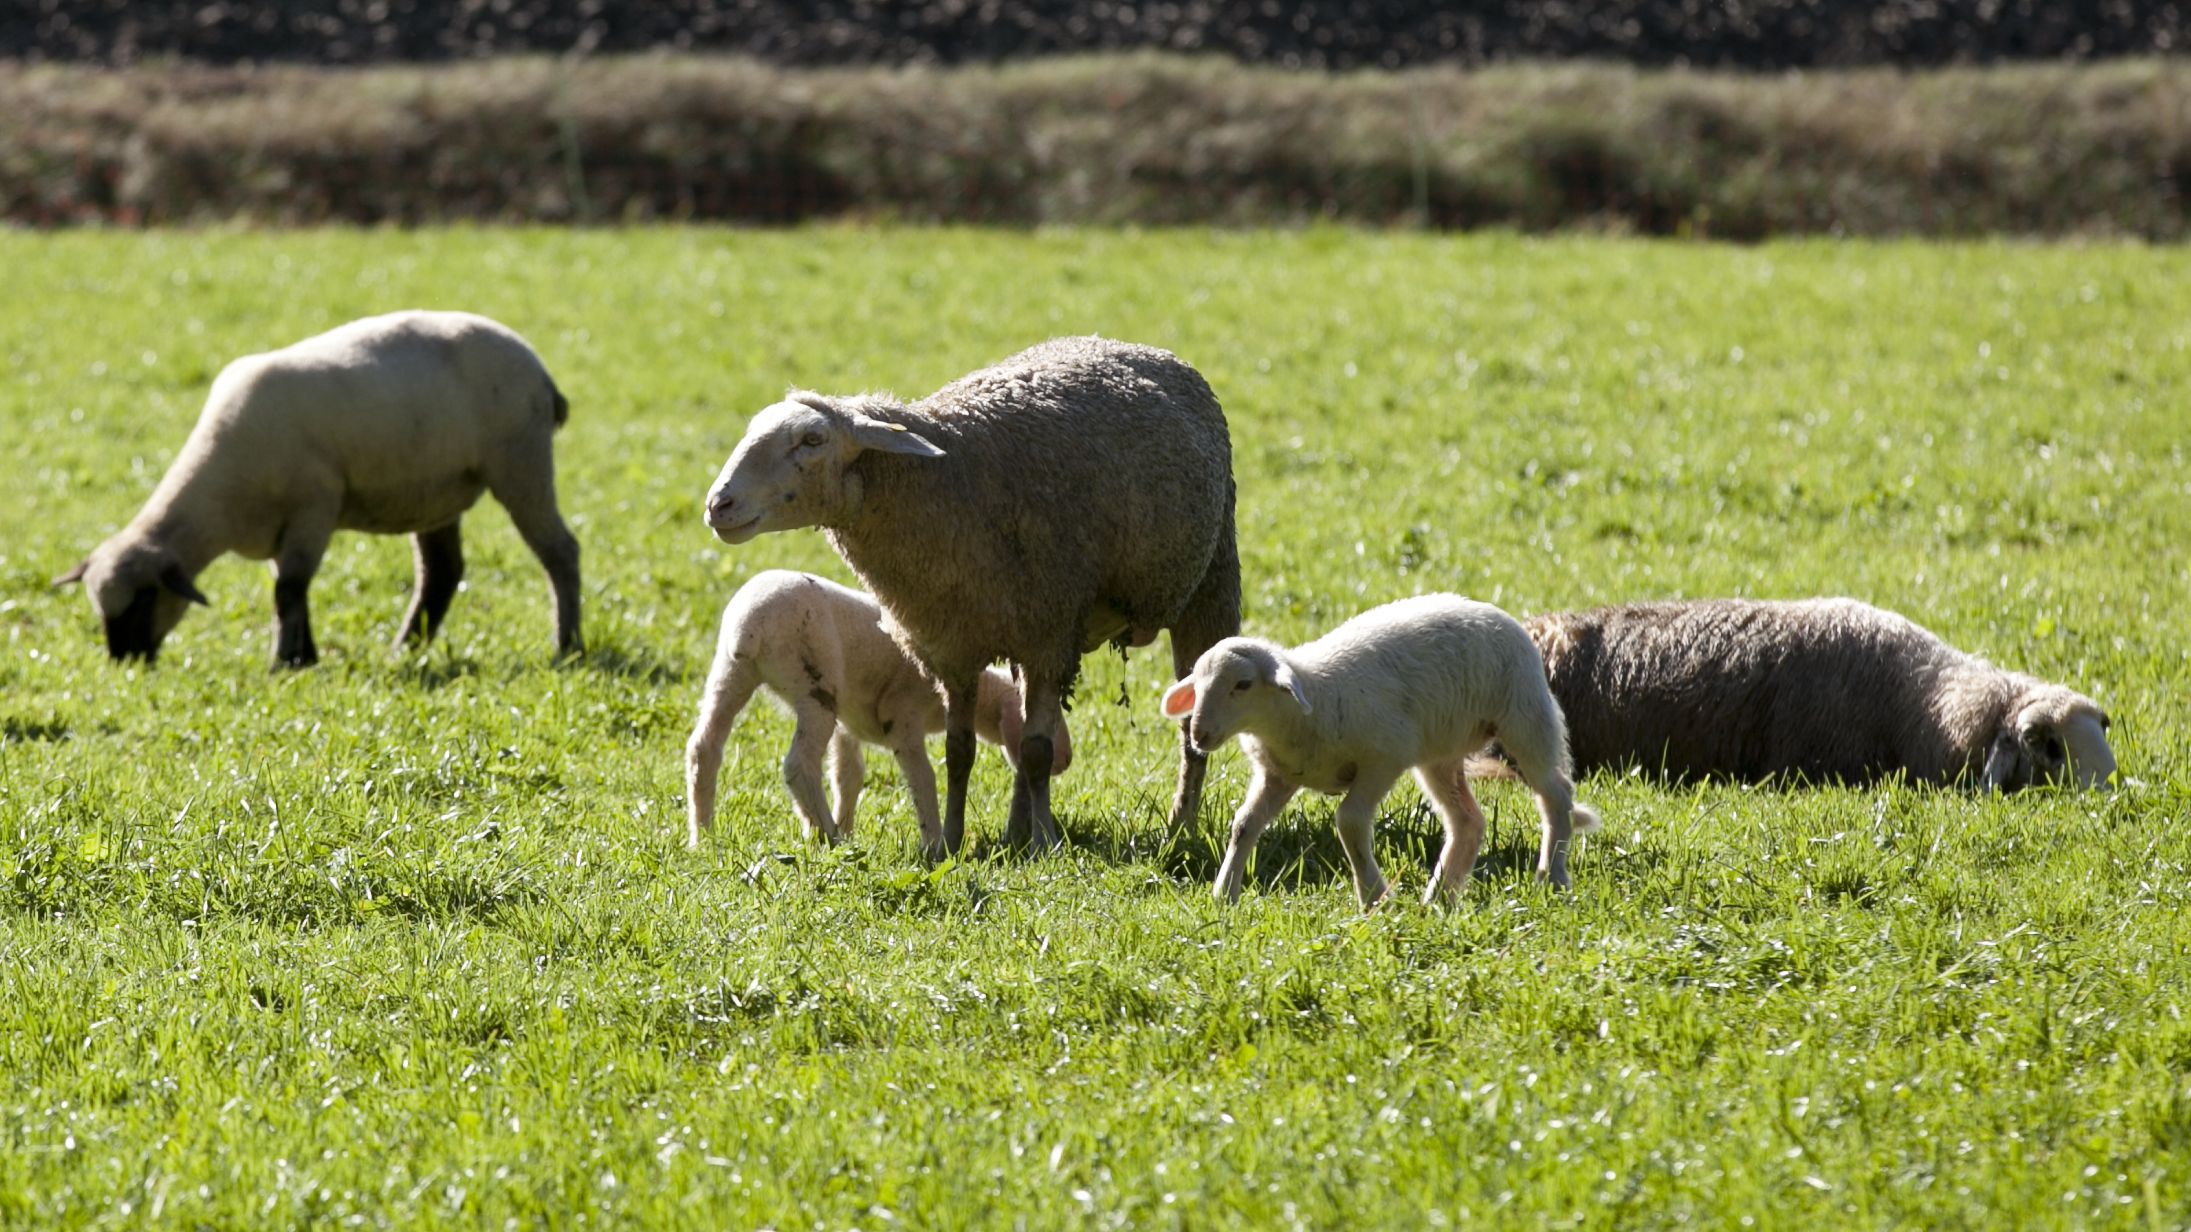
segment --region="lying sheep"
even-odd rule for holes
[[[937,689],[883,628],[881,608],[870,596],[811,575],[767,570],[743,585],[725,608],[718,644],[686,755],[688,797],[688,845],[696,847],[714,815],[717,780],[728,730],[758,688],[766,687],[797,720],[792,745],[783,762],[784,780],[809,836],[835,842],[851,836],[864,768],[862,741],[889,749],[903,772],[919,822],[924,852],[939,859],[944,850],[934,779],[923,737],[945,727],[945,706]],[[980,737],[1001,746],[1015,767],[1023,723],[1019,690],[1006,672],[990,667],[978,678],[974,728]],[[1058,723],[1053,773],[1063,773],[1072,758],[1069,733]],[[823,805],[822,778],[825,746],[836,797],[834,815]]]
[[[1639,766],[1677,778],[1721,776],[1744,781],[1786,778],[1864,783],[1900,773],[1917,782],[1943,784],[1974,777],[1992,790],[2011,791],[2040,782],[2069,781],[2088,788],[2107,782],[2116,765],[2105,734],[2110,720],[2095,702],[2064,687],[2000,669],[1954,649],[1907,619],[1850,598],[1782,602],[1727,600],[1647,603],[1538,616],[1528,626],[1568,722],[1575,763],[1584,768]]]
[[[1183,673],[1208,646],[1239,628],[1239,586],[1228,431],[1219,404],[1200,375],[1167,351],[1092,338],[1052,340],[959,380],[912,406],[884,396],[832,397],[798,391],[757,413],[708,494],[705,520],[722,541],[738,545],[764,533],[817,525],[880,601],[895,635],[944,687],[947,713],[944,848],[955,853],[963,841],[967,778],[972,764],[977,681],[986,665],[1007,660],[1019,670],[1026,710],[1007,838],[1059,842],[1048,798],[1061,712],[1084,653],[1104,644],[1143,645],[1168,628],[1176,673]],[[1199,805],[1207,761],[1183,734],[1173,826],[1190,823]]]
[[[1424,901],[1457,896],[1471,874],[1486,826],[1463,771],[1466,759],[1497,737],[1538,800],[1543,823],[1538,876],[1565,888],[1571,832],[1596,827],[1597,814],[1574,802],[1563,717],[1544,681],[1540,660],[1521,626],[1498,608],[1447,594],[1398,601],[1356,616],[1320,639],[1289,650],[1262,639],[1232,637],[1215,644],[1162,698],[1162,714],[1187,719],[1191,741],[1205,752],[1240,734],[1255,767],[1213,890],[1222,901],[1237,899],[1249,859],[1263,830],[1300,787],[1343,797],[1335,820],[1362,907],[1375,907],[1388,891],[1372,850],[1371,827],[1379,803],[1409,768],[1445,825],[1446,841]]]
[[[152,496],[133,521],[56,582],[82,582],[104,625],[110,656],[151,661],[190,603],[207,603],[193,580],[211,562],[229,551],[273,565],[277,665],[301,668],[317,661],[306,595],[332,534],[339,528],[413,535],[417,590],[396,642],[434,636],[464,573],[458,521],[484,490],[493,493],[546,569],[555,596],[558,651],[580,651],[578,545],[558,515],[551,438],[567,417],[566,401],[533,351],[510,329],[485,318],[464,313],[411,311],[359,320],[283,349],[235,360],[216,377],[199,421]]]

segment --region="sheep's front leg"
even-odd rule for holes
[[[1016,844],[1027,841],[1036,850],[1050,850],[1062,844],[1050,805],[1050,784],[1055,755],[1055,733],[1061,716],[1060,691],[1055,682],[1026,673],[1024,691],[1025,720],[1017,754],[1014,794],[1007,826],[1007,841]]]
[[[834,843],[839,836],[823,794],[823,768],[828,745],[837,726],[836,714],[817,702],[808,699],[795,708],[796,724],[791,746],[784,759],[782,770],[785,783],[808,838]]]
[[[703,692],[698,717],[685,749],[688,814],[688,848],[698,849],[702,833],[712,826],[724,746],[731,726],[762,682],[752,661],[719,650]]]
[[[1243,886],[1246,865],[1267,825],[1280,814],[1298,789],[1259,763],[1242,804],[1233,819],[1229,843],[1213,888],[1213,895],[1221,902],[1237,901]]]
[[[1363,772],[1355,781],[1337,809],[1336,827],[1349,862],[1359,904],[1364,911],[1372,910],[1384,899],[1389,889],[1374,856],[1372,834],[1377,808],[1396,780],[1397,774]]]
[[[863,789],[864,757],[860,739],[839,723],[831,739],[828,757],[834,800],[835,823],[839,840],[848,839],[852,836],[857,805]]]
[[[308,591],[334,529],[336,520],[335,513],[314,511],[293,516],[281,532],[273,560],[276,627],[273,665],[279,668],[301,668],[316,664],[318,656],[310,625]]]
[[[1486,821],[1468,786],[1462,761],[1417,767],[1414,772],[1419,784],[1444,823],[1445,841],[1423,902],[1456,901],[1468,883],[1484,837]]]
[[[975,718],[978,672],[945,683],[946,713],[945,742],[946,796],[942,833],[945,855],[956,855],[963,847],[968,786],[976,749]]]
[[[415,592],[394,646],[398,650],[412,641],[430,642],[436,634],[465,574],[459,523],[453,522],[447,526],[413,535],[415,566]]]

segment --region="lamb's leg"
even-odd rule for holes
[[[920,829],[922,855],[928,861],[939,862],[950,853],[945,841],[944,831],[938,817],[937,792],[934,772],[923,744],[917,740],[909,745],[892,750],[901,769]]]
[[[1006,832],[1009,843],[1029,842],[1035,850],[1050,850],[1060,845],[1061,839],[1050,805],[1050,783],[1055,754],[1054,735],[1061,715],[1060,690],[1054,681],[1031,672],[1023,673],[1025,718],[1017,755],[1014,794]]]
[[[1536,795],[1543,822],[1537,877],[1563,889],[1568,887],[1567,858],[1572,839],[1575,799],[1564,753],[1564,730],[1554,718],[1533,723],[1512,723],[1499,735],[1521,781]]]
[[[273,558],[276,629],[274,653],[274,667],[301,668],[316,664],[318,656],[310,625],[308,591],[336,525],[336,513],[331,510],[311,510],[293,516],[283,529]]]
[[[1396,781],[1397,774],[1370,774],[1365,772],[1356,779],[1337,808],[1336,827],[1349,862],[1359,904],[1364,911],[1372,910],[1382,902],[1389,889],[1374,855],[1372,837],[1377,808]]]
[[[702,696],[698,719],[686,746],[686,776],[688,811],[688,847],[698,848],[702,832],[711,828],[715,810],[718,782],[725,741],[731,727],[760,684],[760,675],[751,660],[721,653],[714,662]]]
[[[1546,776],[1541,785],[1533,781],[1530,785],[1536,794],[1543,823],[1537,877],[1565,890],[1570,884],[1566,860],[1572,842],[1573,788],[1565,775],[1554,773]]]
[[[823,770],[828,745],[838,725],[834,711],[811,699],[805,699],[794,706],[796,722],[793,738],[782,765],[783,778],[808,838],[834,843],[839,837],[823,793]]]
[[[944,849],[947,855],[955,855],[963,848],[968,785],[976,749],[975,719],[978,671],[954,681],[945,681],[946,713],[945,741],[946,797],[942,829]]]
[[[833,734],[828,751],[828,759],[834,798],[835,824],[840,841],[852,837],[856,808],[863,788],[864,756],[860,739],[840,723]]]
[[[1297,789],[1259,764],[1242,803],[1232,822],[1230,840],[1213,887],[1213,895],[1221,902],[1236,902],[1242,890],[1246,866],[1264,830],[1282,811]]]
[[[1219,641],[1240,631],[1240,583],[1231,498],[1228,494],[1224,528],[1201,583],[1169,631],[1174,680],[1186,677],[1202,654]],[[1175,836],[1195,826],[1207,776],[1207,755],[1196,750],[1189,738],[1185,719],[1180,723],[1180,766],[1175,796],[1168,815],[1168,830]]]
[[[487,473],[488,486],[546,572],[555,602],[555,632],[558,657],[584,652],[580,621],[580,547],[560,516],[556,496],[551,445],[544,436],[536,444],[510,445]]]
[[[1468,882],[1484,836],[1487,823],[1469,788],[1464,770],[1465,758],[1416,768],[1414,776],[1444,823],[1445,842],[1423,901],[1428,904],[1441,900],[1456,901]]]
[[[415,594],[393,648],[400,650],[407,643],[418,641],[430,642],[437,633],[464,574],[460,524],[452,521],[448,526],[412,535],[415,564]]]

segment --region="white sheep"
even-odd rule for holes
[[[1189,718],[1189,739],[1205,752],[1240,734],[1255,769],[1213,889],[1222,901],[1238,898],[1248,860],[1262,832],[1300,787],[1343,797],[1335,820],[1362,907],[1379,904],[1388,889],[1372,851],[1371,830],[1378,804],[1409,768],[1445,824],[1446,841],[1424,901],[1456,897],[1470,877],[1486,822],[1468,787],[1464,761],[1496,737],[1538,800],[1543,823],[1538,876],[1565,888],[1571,831],[1596,827],[1596,813],[1574,802],[1563,717],[1545,682],[1542,662],[1522,625],[1494,606],[1437,593],[1394,602],[1354,617],[1321,638],[1290,650],[1263,639],[1232,637],[1214,644],[1163,697],[1161,711],[1168,719]]]
[[[871,596],[812,575],[774,570],[761,572],[739,589],[724,610],[717,647],[687,751],[688,845],[696,847],[713,820],[717,782],[727,733],[756,690],[764,687],[794,714],[796,726],[782,775],[809,837],[835,842],[851,836],[864,768],[862,742],[888,748],[900,765],[919,823],[924,854],[937,860],[946,854],[934,776],[923,739],[946,726],[942,694],[884,628],[881,608]],[[999,745],[1016,768],[1023,713],[1019,690],[1007,672],[991,667],[979,675],[974,727],[980,738]],[[1072,759],[1070,735],[1059,720],[1052,771],[1062,774]],[[823,803],[822,778],[825,747],[836,798],[834,814]]]
[[[1143,646],[1168,629],[1175,675],[1240,623],[1230,438],[1218,400],[1196,370],[1166,351],[1096,338],[1062,338],[1041,344],[909,404],[884,396],[829,397],[800,391],[757,413],[708,494],[704,517],[717,538],[736,545],[765,534],[817,525],[890,615],[893,633],[942,685],[947,699],[945,840],[950,851],[963,842],[976,678],[989,663],[1010,662],[1022,682],[1027,714],[1006,837],[1047,848],[1061,841],[1048,798],[1055,732],[1085,653],[1106,644]],[[1174,828],[1192,824],[1202,793],[1207,763],[1182,734],[1180,770],[1170,814]]]
[[[240,358],[222,369],[182,450],[137,516],[56,583],[82,582],[103,623],[111,657],[155,660],[161,643],[192,603],[206,603],[193,579],[225,552],[271,562],[275,577],[276,663],[297,668],[317,662],[306,595],[331,537],[338,528],[413,535],[417,590],[396,642],[434,636],[464,573],[458,521],[485,490],[495,496],[546,570],[555,598],[558,653],[579,652],[579,549],[557,508],[552,439],[569,406],[537,356],[517,334],[492,320],[464,313],[412,311],[362,319],[279,350]]]
[[[2106,736],[2110,720],[2095,701],[2066,687],[2005,670],[1956,649],[1900,615],[1846,597],[1794,601],[1708,600],[1644,603],[1535,616],[1527,623],[1570,728],[1574,760],[1585,769],[1636,766],[1677,779],[1720,776],[1745,781],[1785,779],[1862,784],[1895,774],[1939,786],[1966,779],[2004,793],[2047,781],[2092,789],[2108,782],[2117,767]]]

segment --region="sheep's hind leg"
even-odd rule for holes
[[[1025,721],[1020,741],[1013,799],[1006,832],[1008,843],[1028,843],[1035,851],[1058,848],[1062,840],[1051,809],[1050,786],[1055,756],[1054,736],[1061,714],[1060,689],[1052,680],[1024,672]]]
[[[939,862],[950,854],[938,815],[937,790],[934,772],[923,744],[916,740],[909,745],[892,749],[901,770],[916,816],[920,832],[922,854],[927,860]]]
[[[857,805],[862,793],[864,772],[864,756],[860,740],[847,728],[839,724],[832,737],[829,748],[828,761],[834,797],[834,815],[839,840],[845,840],[852,836]]]
[[[1414,776],[1444,823],[1445,842],[1423,900],[1426,904],[1457,901],[1469,881],[1485,833],[1486,821],[1469,787],[1463,767],[1465,758],[1445,763],[1417,767]]]
[[[436,636],[465,573],[459,523],[453,522],[446,526],[412,535],[415,563],[415,593],[393,648],[397,650],[414,641],[429,642]]]
[[[1174,680],[1186,677],[1209,646],[1240,631],[1240,596],[1239,569],[1230,501],[1228,496],[1225,527],[1203,579],[1181,615],[1169,630]],[[1195,748],[1188,734],[1188,722],[1180,721],[1180,769],[1174,798],[1168,816],[1167,829],[1175,837],[1196,825],[1207,776],[1208,756]]]
[[[560,516],[556,498],[551,447],[544,437],[535,446],[511,448],[487,476],[488,488],[506,510],[523,539],[541,563],[547,575],[555,603],[555,633],[558,657],[584,653],[580,621],[580,546]]]
[[[965,814],[970,776],[976,749],[975,719],[978,671],[945,683],[946,707],[945,749],[946,767],[946,797],[942,828],[943,854],[955,855],[964,848]]]
[[[1372,910],[1383,901],[1390,889],[1374,856],[1372,834],[1378,806],[1390,790],[1397,776],[1392,774],[1364,774],[1356,779],[1339,805],[1336,817],[1336,828],[1348,859],[1360,907],[1365,911]]]

